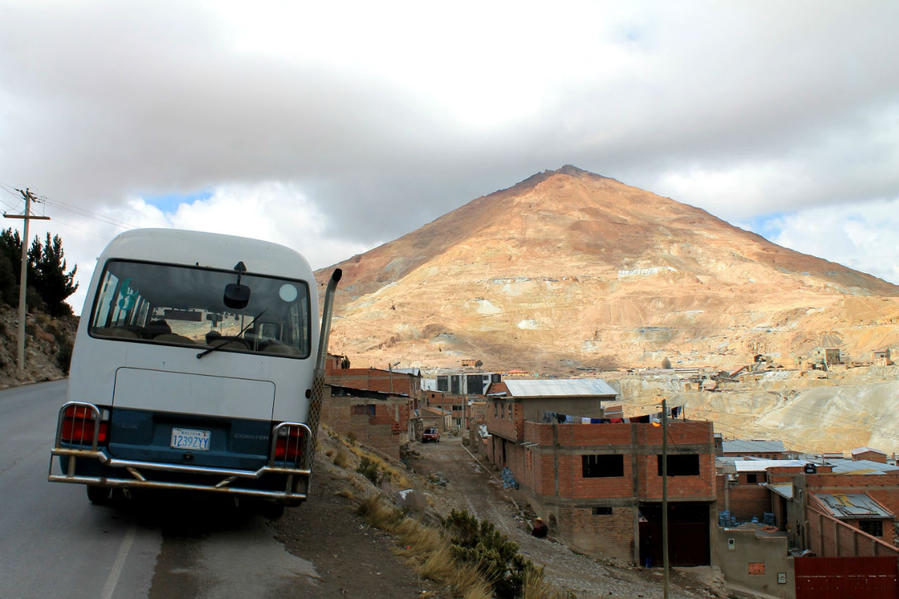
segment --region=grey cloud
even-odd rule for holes
[[[537,114],[491,127],[469,127],[413,86],[349,68],[305,64],[235,50],[210,5],[90,3],[52,6],[23,3],[5,7],[0,26],[0,109],[3,115],[0,182],[34,186],[48,195],[83,205],[120,202],[127,194],[185,192],[221,183],[278,180],[296,182],[330,215],[334,235],[371,242],[394,238],[472,199],[540,171],[569,163],[651,189],[661,173],[695,168],[725,169],[760,161],[797,169],[804,182],[771,201],[780,210],[822,203],[896,196],[899,182],[893,166],[899,140],[879,139],[877,133],[896,125],[899,102],[899,45],[892,29],[899,11],[894,4],[861,3],[851,5],[811,3],[694,6],[692,10],[652,8],[628,19],[616,41],[634,60],[634,68],[593,79],[591,65],[605,56],[563,56],[585,73],[558,81],[550,73],[534,71],[534,93],[542,96]],[[720,215],[729,209],[723,204],[703,206]],[[550,90],[540,87],[543,77],[554,82]]]

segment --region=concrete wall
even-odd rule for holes
[[[755,531],[714,527],[717,544],[717,561],[727,581],[769,595],[785,599],[794,599],[795,593],[794,560],[788,555],[788,542],[785,536],[770,537],[758,535]],[[785,575],[785,583],[778,583],[778,573]]]

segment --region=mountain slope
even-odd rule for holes
[[[892,325],[899,320],[899,288],[875,277],[786,249],[730,225],[704,211],[570,166],[536,175],[512,187],[475,200],[401,238],[339,264],[345,271],[334,324],[333,349],[376,365],[397,362],[427,366],[458,366],[460,357],[481,359],[487,368],[521,368],[544,373],[564,373],[573,369],[616,366],[656,366],[667,356],[675,365],[742,364],[757,353],[775,354],[788,363],[821,344],[837,346],[855,356],[899,341]]]

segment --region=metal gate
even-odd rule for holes
[[[899,599],[899,582],[897,572],[899,561],[896,557],[797,557],[795,562],[796,599]]]

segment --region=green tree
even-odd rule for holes
[[[72,295],[78,289],[78,284],[74,282],[77,266],[66,272],[67,265],[65,260],[60,238],[57,234],[52,237],[47,232],[45,244],[41,245],[36,237],[29,252],[29,263],[33,270],[33,277],[30,281],[46,305],[48,311],[52,316],[72,315],[71,306],[65,303],[65,299]]]
[[[18,287],[20,275],[21,247],[21,240],[17,231],[8,228],[0,232],[0,300],[9,305],[15,305],[18,300]]]
[[[27,275],[28,279],[28,304],[37,307],[43,307],[53,316],[72,315],[72,309],[64,302],[79,286],[74,281],[77,266],[68,272],[61,241],[58,235],[51,237],[48,232],[44,245],[36,235],[28,251]],[[18,232],[9,228],[0,232],[0,299],[10,305],[16,305],[18,301],[22,241]]]

